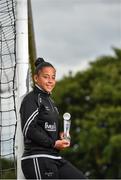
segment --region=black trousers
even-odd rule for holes
[[[42,157],[36,157],[38,158],[34,158],[23,160],[22,161],[22,170],[24,175],[26,179],[60,179],[86,179],[86,178],[81,171],[80,171],[74,166],[69,162],[67,160],[61,159],[54,159]]]

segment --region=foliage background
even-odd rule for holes
[[[63,113],[67,111],[71,113],[72,118],[71,131],[71,138],[72,148],[63,151],[62,154],[63,155],[85,173],[89,178],[106,179],[121,178],[121,113],[121,49],[113,48],[114,56],[102,56],[96,59],[96,61],[90,64],[90,68],[83,72],[78,72],[75,76],[71,76],[65,77],[57,83],[53,96],[55,100],[60,111],[61,120]]]

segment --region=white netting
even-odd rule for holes
[[[16,43],[15,45],[16,40],[15,23],[15,0],[0,0],[0,178],[3,179],[7,178],[7,173],[8,175],[11,171],[14,172],[16,171],[15,150],[15,144],[16,122],[16,108],[15,103],[16,85],[15,81],[16,59],[16,54],[15,49]]]

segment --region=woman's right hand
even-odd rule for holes
[[[68,147],[70,147],[70,141],[63,139],[55,141],[54,149],[55,148],[59,150],[62,150]]]

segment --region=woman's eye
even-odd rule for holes
[[[51,78],[55,80],[55,76],[54,76]]]
[[[55,80],[55,76],[50,77],[48,76],[42,76],[46,79],[51,79]]]
[[[47,76],[42,76],[46,79],[49,77]]]

